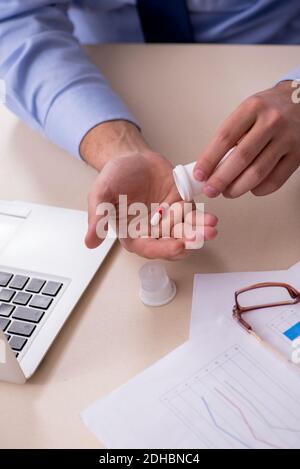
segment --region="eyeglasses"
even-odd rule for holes
[[[253,329],[251,325],[244,319],[243,315],[252,311],[260,309],[280,306],[293,305],[300,302],[300,292],[292,286],[288,284],[279,282],[265,282],[255,284],[239,290],[235,292],[235,304],[233,308],[233,317],[240,325],[242,327],[265,347],[274,353],[282,360],[286,361],[294,367],[295,365],[269,343],[264,341]],[[254,304],[242,306],[241,302],[247,302],[247,297],[251,292],[255,294],[257,289],[265,289],[263,297],[265,298],[265,302],[258,304]],[[269,297],[273,299],[276,297],[278,301],[268,301]],[[298,366],[296,370],[300,371]]]

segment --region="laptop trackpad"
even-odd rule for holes
[[[6,215],[0,213],[0,251],[11,241],[18,230],[22,225],[25,220],[24,218],[14,216]]]

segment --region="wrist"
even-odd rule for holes
[[[285,80],[278,82],[275,86],[275,88],[280,90],[292,93],[293,89],[294,89],[292,85],[293,81],[294,80]]]
[[[150,150],[140,131],[133,123],[123,120],[116,120],[102,123],[90,130],[83,139],[80,146],[80,153],[84,160],[96,169],[100,171],[108,161],[125,156],[129,156]]]

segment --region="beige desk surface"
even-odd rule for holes
[[[29,447],[43,448],[47,447],[100,448],[100,444],[81,422],[79,412],[92,402],[125,382],[187,339],[189,328],[193,273],[198,272],[214,272],[286,268],[300,259],[300,171],[274,196],[259,198],[249,195],[232,201],[219,198],[207,204],[207,208],[215,212],[220,218],[219,237],[194,256],[185,261],[167,264],[168,271],[178,284],[178,295],[170,305],[157,309],[146,308],[139,302],[137,272],[143,260],[116,247],[96,276],[35,375],[25,386],[0,383],[0,448]],[[117,91],[121,94],[141,123],[148,140],[175,163],[194,160],[224,117],[247,95],[270,86],[282,75],[300,63],[300,47],[174,46],[106,46],[89,49],[94,61],[100,66]],[[29,129],[2,107],[0,111],[0,199],[16,199],[80,209],[86,209],[86,195],[96,173],[81,162],[76,161]]]

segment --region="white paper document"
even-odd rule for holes
[[[203,328],[193,340],[186,343],[107,397],[98,401],[81,414],[84,422],[108,448],[275,448],[300,448],[300,378],[265,350],[226,318],[220,318],[213,326]]]
[[[280,360],[245,331],[232,317],[235,291],[260,282],[280,282],[289,283],[300,291],[300,262],[287,271],[253,272],[218,274],[195,274],[190,340],[107,397],[98,401],[81,414],[84,422],[107,447],[112,448],[300,448],[300,367],[296,371]],[[272,345],[287,359],[291,359],[293,339],[300,334],[300,303],[291,305],[260,309],[247,313],[245,318],[264,340]],[[247,300],[253,305],[288,299],[287,291],[272,288],[253,290]]]

